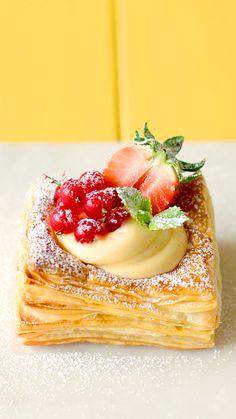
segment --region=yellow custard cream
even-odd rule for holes
[[[175,268],[185,254],[187,246],[187,238],[184,226],[166,230],[150,231],[145,227],[141,225],[131,217],[117,230],[100,237],[91,243],[82,244],[76,241],[73,233],[69,234],[58,235],[57,239],[60,246],[70,253],[86,263],[93,264],[111,273],[122,277],[137,278],[151,277],[155,275],[171,271]]]

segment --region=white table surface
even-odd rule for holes
[[[22,144],[0,144],[0,194],[1,198],[0,213],[1,236],[0,245],[1,264],[0,262],[0,418],[8,419],[17,418],[27,419],[68,418],[104,419],[109,418],[185,419],[232,418],[236,417],[236,205],[236,142],[234,143],[187,143],[182,157],[196,161],[206,156],[207,162],[204,172],[210,189],[215,207],[217,234],[221,258],[221,268],[223,276],[223,304],[222,323],[218,331],[216,348],[209,350],[189,351],[166,350],[149,347],[120,347],[90,344],[73,344],[58,346],[27,348],[15,337],[14,328],[16,257],[17,253],[19,221],[26,191],[33,181],[44,172],[56,177],[66,170],[68,176],[77,176],[86,169],[102,168],[106,158],[119,146],[115,144]]]

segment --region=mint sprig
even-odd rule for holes
[[[149,225],[149,229],[152,230],[163,230],[171,228],[175,228],[182,225],[182,224],[188,220],[188,218],[184,212],[178,207],[174,206],[169,208],[154,216],[151,221]]]
[[[151,230],[163,230],[171,228],[175,228],[182,225],[188,218],[184,212],[177,206],[171,207],[152,217],[152,207],[151,202],[149,198],[145,198],[136,188],[130,187],[124,187],[122,188],[116,188],[119,196],[126,208],[134,219]]]
[[[133,218],[137,220],[140,224],[148,226],[151,220],[152,216],[152,208],[150,199],[144,197],[136,188],[130,187],[125,187],[121,188],[117,188],[118,195],[127,209],[130,213]]]

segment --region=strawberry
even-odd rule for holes
[[[148,129],[147,124],[145,124],[142,138],[137,131],[134,141],[134,146],[122,148],[111,157],[103,173],[105,179],[111,186],[128,187],[133,186],[141,191],[143,196],[151,200],[153,215],[164,210],[173,204],[178,192],[180,182],[189,182],[200,175],[200,170],[206,160],[196,163],[187,163],[177,159],[176,155],[181,149],[184,139],[183,137],[175,137],[167,139],[163,144],[157,141]],[[190,172],[195,172],[191,175],[186,177],[182,176],[185,171]]]
[[[137,185],[137,189],[139,189],[143,196],[150,199],[152,204],[152,210],[153,214],[157,214],[170,206],[174,201],[177,194],[179,182],[175,172],[173,168],[169,165],[165,164],[166,165],[154,165],[145,175],[141,182]]]
[[[111,158],[108,162],[106,167],[103,172],[103,175],[106,181],[109,186],[131,186],[135,185],[138,181],[152,166],[151,160],[152,154],[149,148],[138,146],[129,146],[121,149],[116,152]]]

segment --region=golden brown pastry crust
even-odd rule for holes
[[[201,177],[191,183],[182,185],[177,204],[188,214],[190,221],[185,224],[188,237],[188,248],[186,254],[179,264],[172,272],[150,278],[136,279],[122,278],[108,273],[94,266],[84,264],[58,246],[56,239],[48,224],[48,214],[53,204],[55,185],[45,180],[36,185],[30,193],[27,202],[19,258],[17,292],[18,318],[17,333],[24,338],[24,343],[30,345],[43,345],[70,342],[92,342],[135,345],[154,345],[173,348],[193,349],[210,347],[214,345],[215,330],[219,323],[220,303],[220,278],[218,254],[214,231],[214,217],[210,197],[204,179]]]

